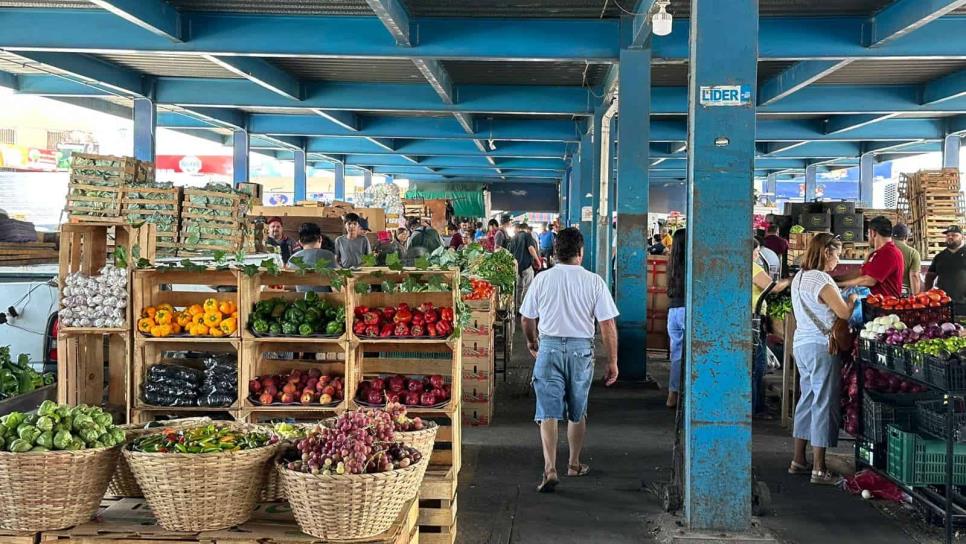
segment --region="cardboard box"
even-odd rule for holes
[[[831,219],[831,214],[827,211],[819,213],[805,213],[801,214],[799,223],[804,227],[806,231],[813,232],[821,232],[830,231],[832,226]]]
[[[468,425],[477,426],[487,426],[491,424],[493,415],[494,405],[492,396],[487,402],[463,402],[461,408],[463,423]]]
[[[831,202],[827,202],[823,203],[826,209],[834,215],[847,214],[851,214],[855,213],[855,202],[847,201],[835,201]]]
[[[462,360],[464,365],[468,363],[488,365],[492,368],[494,356],[493,344],[492,340],[474,339],[466,339],[462,344]]]
[[[483,379],[464,379],[462,385],[462,398],[463,402],[485,402],[489,400],[495,392],[492,376]]]
[[[469,339],[479,342],[491,337],[494,333],[493,327],[495,314],[492,312],[479,312],[473,311],[469,323],[462,331],[462,336],[464,343]]]
[[[468,380],[491,381],[493,377],[493,372],[494,368],[492,362],[488,364],[472,363],[467,363],[465,361],[462,365],[462,378],[464,382]]]
[[[844,243],[850,243],[863,242],[865,230],[860,227],[858,228],[850,228],[836,229],[835,233],[839,236]]]
[[[853,228],[863,229],[864,225],[864,214],[860,213],[846,213],[842,214],[833,215],[833,233],[840,234],[840,230],[845,229],[855,229]]]

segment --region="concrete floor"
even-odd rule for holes
[[[465,427],[463,438],[464,463],[459,479],[458,506],[459,544],[555,543],[633,543],[655,541],[649,519],[661,513],[661,502],[646,486],[669,479],[675,414],[664,407],[665,392],[632,388],[606,388],[596,384],[591,393],[588,436],[583,461],[593,467],[590,475],[578,479],[564,478],[554,494],[542,495],[534,492],[541,475],[542,459],[537,428],[532,421],[534,403],[526,381],[533,361],[518,337],[506,384],[499,378],[492,427]],[[790,456],[790,438],[777,422],[756,422],[754,430],[754,463],[773,496],[772,514],[759,521],[782,542],[828,544],[858,540],[884,544],[941,542],[938,530],[922,525],[909,508],[864,501],[837,488],[812,487],[805,477],[790,476],[785,472]],[[661,384],[666,383],[667,362],[653,361],[648,370]],[[567,454],[565,433],[561,431],[561,447],[558,454],[558,470],[565,470]],[[843,451],[852,450],[849,442]]]

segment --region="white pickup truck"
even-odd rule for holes
[[[0,345],[9,345],[11,353],[15,356],[21,353],[27,353],[32,365],[38,372],[52,372],[56,370],[56,319],[58,307],[59,293],[57,283],[58,265],[34,265],[23,267],[0,267]]]

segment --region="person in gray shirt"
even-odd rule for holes
[[[292,259],[299,258],[305,267],[320,267],[324,264],[326,268],[335,268],[336,256],[330,251],[322,248],[322,234],[319,226],[314,223],[303,223],[299,230],[299,239],[303,249],[292,255],[286,268],[298,270],[298,266],[292,264]],[[325,286],[309,286],[297,285],[296,292],[303,292],[313,291],[318,292],[331,292],[331,287]]]
[[[344,222],[346,234],[335,239],[335,248],[336,264],[341,268],[356,268],[362,266],[362,256],[372,254],[372,248],[368,238],[363,235],[360,229],[360,217],[354,213],[347,213],[344,218]]]

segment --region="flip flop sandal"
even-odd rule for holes
[[[584,476],[590,472],[590,468],[589,465],[583,464],[578,465],[569,465],[567,477],[580,477]],[[570,470],[576,472],[575,474],[569,474]]]
[[[559,483],[559,479],[555,477],[551,479],[544,473],[541,483],[537,487],[537,491],[540,493],[550,493],[554,492],[555,488]]]
[[[814,485],[836,486],[841,482],[842,478],[839,476],[835,475],[828,471],[822,472],[812,471],[811,474],[810,483]]]
[[[788,474],[797,475],[809,475],[812,471],[812,467],[807,465],[802,465],[792,461],[788,469]]]

